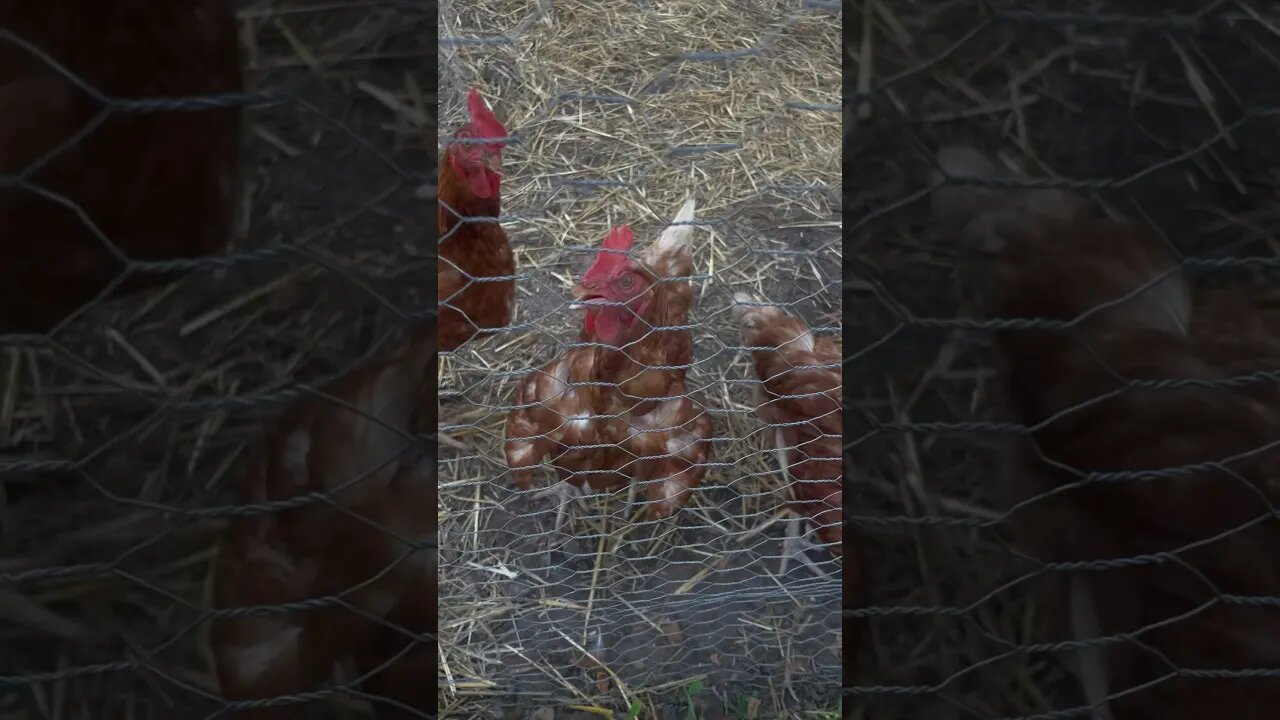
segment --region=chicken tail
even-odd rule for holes
[[[690,197],[685,200],[677,214],[659,238],[657,245],[658,251],[664,253],[671,253],[691,247],[694,230],[694,226],[686,223],[690,223],[695,219],[696,203],[694,198]]]
[[[645,263],[656,275],[666,278],[685,278],[693,273],[692,243],[696,226],[689,223],[695,220],[696,212],[696,201],[690,196],[684,202],[676,215],[654,243],[648,249],[643,259]]]
[[[1091,214],[1089,201],[1077,194],[1056,189],[1035,189],[943,184],[930,198],[935,219],[977,256],[997,259],[997,268],[981,277],[985,281],[992,279],[1005,297],[1006,310],[1068,320],[1097,310],[1107,325],[1187,333],[1191,311],[1190,292],[1172,254],[1145,227],[1129,221],[1097,217]],[[939,150],[934,182],[983,178],[995,185],[1013,185],[1017,177],[998,182],[995,163],[971,147],[951,146]],[[1024,302],[1035,297],[1044,298],[1036,303]],[[1057,294],[1050,301],[1046,288]]]

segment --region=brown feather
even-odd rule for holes
[[[454,171],[450,161],[451,146],[441,153],[439,172],[438,234],[438,302],[440,306],[440,349],[446,352],[453,351],[483,330],[510,326],[514,311],[514,280],[476,282],[476,278],[509,277],[515,274],[514,254],[504,230],[497,221],[461,222],[462,217],[496,217],[500,215],[500,197],[477,198]]]
[[[842,429],[840,351],[830,339],[814,336],[803,320],[779,308],[760,305],[736,305],[734,309],[741,322],[745,344],[752,347],[773,348],[752,351],[754,370],[760,382],[756,414],[761,420],[774,427],[776,447],[785,454],[789,486],[801,512],[813,518],[819,536],[833,554],[839,556],[842,552]]]
[[[1016,512],[1015,528],[1024,547],[1045,562],[1096,561],[1176,553],[1176,559],[1081,573],[1075,579],[1091,588],[1101,633],[1136,637],[1106,646],[1104,672],[1112,696],[1161,679],[1175,669],[1280,669],[1280,607],[1227,602],[1223,596],[1280,596],[1280,527],[1272,510],[1280,501],[1280,383],[1270,382],[1212,387],[1202,383],[1280,367],[1280,326],[1238,293],[1221,292],[1194,298],[1173,257],[1146,229],[1134,223],[1093,217],[1083,199],[1062,193],[986,192],[966,199],[954,189],[936,205],[943,215],[967,207],[949,218],[959,236],[991,249],[995,267],[982,284],[991,316],[1076,321],[1070,329],[1009,329],[998,335],[1004,393],[1019,420],[1035,430],[1015,449],[1009,491],[1012,502],[1035,501]],[[1249,720],[1273,717],[1280,697],[1280,678],[1237,679],[1170,677],[1110,701],[1115,719],[1227,717]],[[1090,474],[1126,472],[1137,476],[1086,481]],[[1184,382],[1163,387],[1127,387],[1131,381]]]
[[[662,279],[652,285],[653,299],[618,347],[575,347],[523,379],[517,393],[518,407],[506,417],[506,459],[516,485],[527,489],[532,481],[532,469],[548,455],[561,480],[602,490],[618,487],[629,481],[644,483],[650,517],[668,517],[688,502],[691,491],[701,483],[709,453],[710,419],[704,407],[688,397],[685,379],[692,356],[692,334],[686,329],[652,329],[687,326],[694,293],[687,280],[675,279],[692,275],[692,255],[687,242],[666,251],[659,241],[645,254],[642,266],[652,277]],[[574,445],[606,445],[610,447],[574,449]],[[580,385],[576,383],[606,383],[610,385]]]
[[[420,673],[435,660],[430,638],[415,638],[436,633],[435,457],[432,445],[421,436],[435,429],[435,324],[419,325],[394,353],[339,380],[322,395],[295,406],[281,420],[241,489],[246,505],[284,501],[310,494],[325,494],[329,501],[244,517],[230,524],[215,565],[215,599],[218,608],[291,603],[338,595],[355,610],[338,607],[219,619],[210,635],[219,678],[228,699],[261,699],[317,690],[339,660],[351,657],[364,673],[400,657],[368,681],[367,690],[425,712],[427,700]],[[242,715],[264,720],[299,716],[300,705],[282,705]],[[392,705],[380,706],[384,717],[401,717]]]

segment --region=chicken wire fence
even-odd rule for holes
[[[1273,80],[1280,58],[1280,18],[1271,4],[1244,2],[889,2],[868,0],[846,10],[854,17],[844,82],[848,160],[845,211],[852,216],[850,274],[844,279],[847,384],[850,517],[867,542],[869,601],[844,613],[869,628],[862,662],[845,682],[854,718],[1104,718],[1078,666],[1080,648],[1143,647],[1154,635],[1167,651],[1183,633],[1192,662],[1175,662],[1146,646],[1148,684],[1114,683],[1104,691],[1113,703],[1143,698],[1177,678],[1230,678],[1230,684],[1204,684],[1184,703],[1119,717],[1262,717],[1238,702],[1270,692],[1280,667],[1218,654],[1188,621],[1214,604],[1247,603],[1258,608],[1251,634],[1274,622],[1275,590],[1230,598],[1224,590],[1182,615],[1172,610],[1138,626],[1079,636],[1050,620],[1069,600],[1039,582],[1122,567],[1188,566],[1191,547],[1244,533],[1247,523],[1218,536],[1187,533],[1161,553],[1051,563],[1020,545],[1014,525],[1044,494],[1016,504],[1004,494],[1006,448],[1032,428],[1000,407],[994,347],[1002,332],[1035,327],[1069,333],[1069,318],[1014,319],[984,315],[956,270],[970,261],[955,238],[960,227],[942,227],[930,217],[931,194],[965,181],[932,179],[939,147],[965,143],[1023,169],[1022,182],[1005,172],[987,188],[1058,188],[1085,194],[1096,207],[1140,221],[1173,249],[1194,287],[1228,288],[1246,294],[1265,313],[1273,313],[1280,218],[1278,194],[1280,90]],[[1277,377],[1274,366],[1249,373],[1223,372],[1218,397],[1253,387],[1263,399]],[[1169,484],[1196,467],[1224,467],[1229,457],[1212,455],[1203,466],[1146,467],[1141,480]],[[1114,523],[1141,522],[1156,509],[1114,505]],[[1258,503],[1253,523],[1275,523],[1275,499]],[[1043,292],[1079,296],[1069,277]],[[1260,560],[1252,581],[1264,588],[1268,571]],[[1118,458],[1099,458],[1100,469],[1121,470]],[[1206,423],[1196,432],[1171,424],[1168,433],[1213,433]],[[1043,529],[1067,538],[1075,528],[1058,525]],[[1060,377],[1065,393],[1078,378]],[[1119,436],[1141,430],[1117,424]],[[1104,483],[1105,473],[1079,479]]]
[[[840,140],[836,80],[839,74],[840,8],[834,3],[794,0],[735,2],[481,2],[443,2],[440,19],[440,152],[467,118],[465,94],[475,86],[509,131],[503,158],[500,220],[516,253],[516,321],[440,357],[439,708],[442,717],[717,717],[834,716],[838,709],[840,565],[819,549],[781,571],[780,552],[788,493],[752,395],[755,378],[731,311],[737,291],[801,315],[818,334],[838,334]],[[695,200],[693,346],[686,389],[712,419],[711,448],[706,475],[686,506],[666,521],[649,520],[621,492],[588,494],[586,508],[567,502],[565,525],[557,529],[557,502],[534,495],[555,480],[549,469],[536,470],[532,491],[517,491],[504,461],[504,418],[516,405],[517,382],[577,342],[583,316],[570,291],[612,225],[630,224],[638,251],[652,245],[688,196]]]
[[[3,481],[0,503],[0,612],[6,649],[0,664],[0,716],[11,718],[226,718],[258,703],[225,701],[210,665],[207,635],[210,622],[242,611],[212,609],[208,591],[210,560],[227,519],[283,512],[290,502],[236,505],[247,462],[257,451],[267,421],[382,349],[406,322],[432,307],[423,278],[435,262],[427,238],[425,130],[429,115],[426,6],[417,2],[310,3],[239,1],[229,41],[238,48],[245,89],[216,95],[185,91],[178,63],[144,65],[126,69],[92,37],[57,52],[21,31],[38,25],[37,3],[0,13],[15,24],[0,23],[0,87],[21,99],[26,77],[63,75],[97,101],[99,114],[57,150],[118,159],[93,133],[123,141],[120,128],[136,117],[236,110],[243,122],[233,233],[214,255],[177,260],[121,259],[121,272],[179,271],[180,278],[139,293],[111,294],[120,278],[47,332],[4,335],[4,393],[0,411]],[[111,4],[109,25],[89,21],[91,3],[54,3],[65,33],[93,32],[116,38],[116,49],[180,38],[162,11],[126,29],[117,14],[139,9],[124,1]],[[317,718],[366,716],[376,704],[342,670],[324,686],[280,700],[288,712]],[[0,218],[15,225],[18,192],[58,195],[60,188],[40,187],[35,163],[0,175]],[[153,167],[155,182],[182,182],[189,158],[213,151],[206,136],[174,144],[170,161]],[[165,87],[165,95],[118,95],[83,78],[131,74],[129,86]],[[131,167],[93,168],[103,178],[137,178]],[[113,191],[101,186],[76,190],[97,201]],[[30,148],[3,147],[0,154],[8,164]],[[282,607],[250,610],[277,618],[298,610]],[[11,116],[0,122],[6,144],[15,137]],[[35,121],[45,122],[41,106],[25,102]],[[6,243],[25,238],[5,225]],[[148,188],[144,196],[164,199],[165,191]],[[54,152],[37,165],[58,161]]]

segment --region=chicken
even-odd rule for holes
[[[306,400],[285,415],[243,483],[241,502],[247,505],[280,504],[272,513],[242,516],[231,523],[219,549],[212,573],[214,604],[219,609],[304,603],[268,614],[234,614],[216,619],[210,631],[211,650],[223,692],[229,700],[258,700],[319,690],[339,661],[353,660],[369,695],[379,718],[425,717],[431,693],[427,681],[434,666],[436,567],[435,448],[423,435],[433,431],[436,414],[436,322],[422,323],[392,355],[346,376],[320,396]],[[282,704],[249,709],[239,716],[263,720],[309,716],[302,705]],[[339,603],[306,608],[320,598],[341,598]]]
[[[1117,561],[1091,569],[1059,568],[1062,622],[1079,641],[1107,637],[1077,652],[1081,685],[1096,718],[1177,720],[1212,717],[1248,720],[1275,717],[1280,697],[1280,606],[1255,599],[1280,597],[1280,448],[1280,385],[1273,374],[1280,365],[1280,323],[1235,291],[1194,292],[1173,256],[1146,228],[1134,222],[1095,217],[1082,197],[1056,190],[1001,191],[949,186],[935,194],[934,211],[943,226],[984,258],[974,273],[988,315],[1006,320],[997,338],[1003,393],[1014,415],[1031,430],[1011,453],[1010,487],[1016,536],[1029,554],[1044,562]],[[989,176],[995,166],[971,148],[946,148],[938,161],[947,176]],[[1032,328],[1012,323],[1026,318],[1058,322],[1058,328]]]
[[[441,155],[439,170],[438,219],[438,302],[440,306],[440,351],[453,351],[483,330],[509,326],[513,316],[515,259],[505,232],[496,220],[475,221],[467,218],[497,218],[500,214],[502,139],[507,137],[507,131],[494,115],[476,89],[472,88],[468,96],[469,122],[457,131],[454,137],[472,142],[449,144]],[[500,280],[486,280],[494,277],[507,278]]]
[[[651,518],[667,518],[683,506],[704,475],[709,450],[710,420],[704,408],[687,396],[685,376],[692,357],[692,334],[687,328],[694,295],[687,278],[693,271],[692,251],[694,200],[687,200],[673,222],[650,248],[633,258],[628,254],[635,239],[628,227],[612,228],[594,261],[573,291],[585,313],[580,342],[593,344],[574,347],[519,382],[517,406],[507,417],[505,455],[515,483],[522,489],[530,488],[534,468],[548,455],[561,480],[550,491],[562,500],[556,524],[561,524],[566,499],[579,497],[584,486],[603,492],[633,482],[644,488]]]
[[[140,112],[108,109],[109,100],[186,97],[242,92],[237,29],[230,0],[195,0],[175,3],[146,0],[61,0],[54,2],[0,2],[0,27],[37,50],[0,40],[0,178],[19,178],[20,184],[0,186],[0,333],[48,331],[104,293],[142,289],[173,276],[155,273],[126,273],[126,260],[151,261],[211,254],[230,240],[236,197],[241,118],[234,106]],[[51,61],[79,79],[71,79]]]
[[[842,424],[840,347],[829,337],[815,337],[803,320],[777,307],[765,306],[745,293],[735,293],[734,313],[740,325],[745,344],[752,349],[753,367],[758,378],[756,415],[770,426],[775,455],[800,512],[812,519],[826,550],[838,558],[842,553]],[[785,574],[788,558],[795,557],[821,575],[826,574],[804,554],[812,546],[800,531],[800,517],[789,523],[780,572]]]

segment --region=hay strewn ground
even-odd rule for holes
[[[847,212],[851,219],[853,276],[845,284],[847,371],[855,424],[845,429],[859,473],[849,479],[855,513],[886,518],[869,527],[873,649],[855,684],[901,689],[860,695],[854,716],[946,719],[1044,717],[1082,702],[1067,653],[1020,651],[1032,643],[1057,641],[1042,630],[1043,609],[1028,596],[1025,576],[1034,566],[1017,558],[1004,530],[1005,506],[992,494],[999,446],[1006,436],[976,424],[1005,420],[994,408],[989,335],[932,322],[970,313],[955,276],[957,252],[928,220],[928,158],[942,143],[971,142],[1039,176],[1126,181],[1119,184],[1097,183],[1097,199],[1114,211],[1151,221],[1184,255],[1200,257],[1253,256],[1270,260],[1273,268],[1210,274],[1201,281],[1274,288],[1280,214],[1277,200],[1280,122],[1263,112],[1280,108],[1280,90],[1272,80],[1280,61],[1275,10],[1256,3],[1127,2],[994,3],[966,2],[915,3],[855,2],[851,11],[857,42],[850,47]]]
[[[8,718],[203,718],[222,708],[204,660],[205,574],[221,519],[193,514],[228,506],[263,419],[280,411],[302,383],[318,382],[349,367],[404,322],[399,312],[429,308],[430,249],[419,247],[427,232],[424,130],[433,99],[425,96],[427,14],[409,2],[315,2],[239,2],[247,87],[283,93],[294,100],[247,110],[240,231],[227,252],[237,263],[192,273],[164,289],[95,306],[49,342],[6,348],[0,362],[5,382],[0,411],[0,444],[6,453],[52,461],[30,472],[7,472],[0,502],[0,610],[4,653],[0,669],[11,689],[0,701],[0,716]],[[368,717],[368,704],[343,692],[344,717]],[[305,245],[306,251],[252,253],[280,244]],[[307,717],[327,718],[327,702],[306,705]]]
[[[467,450],[446,451],[441,468],[441,634],[440,709],[443,717],[488,716],[502,710],[522,719],[538,708],[574,705],[624,711],[637,702],[644,717],[664,717],[695,704],[712,717],[749,704],[766,714],[834,710],[837,706],[839,578],[817,579],[806,569],[778,574],[780,485],[753,409],[739,337],[728,313],[733,291],[747,290],[791,306],[815,325],[837,329],[840,254],[838,89],[840,16],[793,0],[734,2],[545,3],[483,0],[442,6],[441,133],[446,136],[463,121],[465,88],[475,84],[520,141],[505,154],[504,224],[518,254],[518,327],[442,359],[441,423]],[[580,315],[567,309],[570,288],[611,224],[630,223],[642,242],[655,238],[688,193],[697,197],[700,218],[716,222],[698,231],[694,361],[689,386],[714,413],[715,452],[704,488],[676,522],[634,522],[618,498],[598,498],[592,516],[577,516],[568,536],[553,533],[553,507],[515,493],[501,462],[503,407],[511,405],[514,379],[552,357],[558,344],[576,339]],[[714,59],[680,54],[701,51],[731,53]],[[449,43],[448,38],[487,38],[486,43]],[[606,668],[591,668],[586,650]]]

